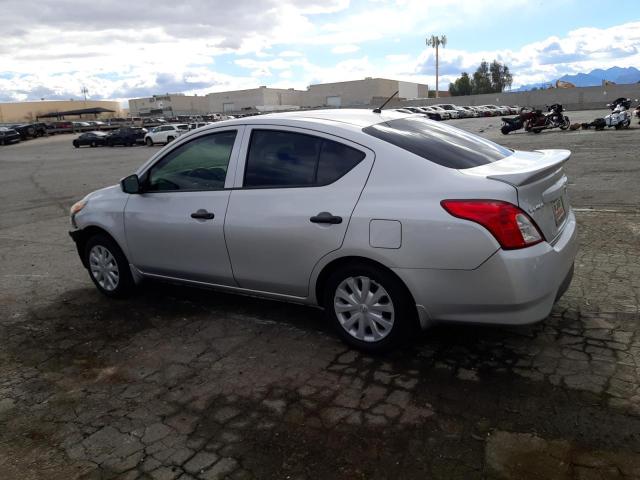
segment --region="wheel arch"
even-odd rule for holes
[[[404,288],[407,294],[411,300],[413,305],[415,305],[415,299],[404,281],[391,269],[382,263],[378,261],[365,257],[354,255],[350,255],[336,258],[332,260],[324,266],[318,275],[315,282],[314,291],[316,303],[321,304],[324,297],[326,284],[329,277],[334,271],[347,265],[358,264],[360,265],[365,264],[382,270],[397,279]]]
[[[87,242],[92,237],[99,234],[103,234],[112,240],[118,247],[124,256],[128,261],[125,251],[116,238],[103,228],[95,225],[89,225],[77,231],[76,235],[73,237],[80,257],[84,267],[88,268],[87,262],[84,254]]]

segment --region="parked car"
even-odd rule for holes
[[[29,138],[35,138],[41,136],[46,135],[47,131],[46,128],[46,124],[38,122],[37,123],[19,124],[11,125],[9,128],[16,130],[19,134],[22,140],[25,140]]]
[[[109,134],[105,132],[99,131],[95,131],[91,132],[87,132],[82,134],[71,142],[76,149],[82,146],[88,146],[93,147],[102,146],[106,144],[106,140]]]
[[[74,130],[83,129],[91,126],[88,122],[82,121],[74,121],[73,123],[72,121],[73,128]]]
[[[148,131],[144,128],[134,127],[122,127],[108,134],[105,140],[105,144],[111,147],[119,145],[128,146],[133,146],[144,142],[144,138]]]
[[[433,105],[432,105],[428,107],[433,110],[437,113],[441,115],[442,120],[447,120],[452,118],[450,112],[446,110],[441,107]]]
[[[439,105],[434,105],[436,106],[443,109],[449,113],[450,117],[450,118],[454,119],[460,118],[460,115],[458,110],[457,107],[451,104],[437,104]]]
[[[467,112],[467,116],[470,117],[479,117],[480,115],[480,113],[474,108],[470,106],[463,106],[458,108],[462,109]]]
[[[0,127],[0,145],[6,145],[14,143],[20,142],[21,138],[20,134],[14,129],[9,128],[5,127]]]
[[[211,123],[212,122],[193,122],[195,123],[190,123],[188,127],[189,127],[189,130],[194,130],[194,129],[203,127]]]
[[[568,150],[513,151],[478,136],[417,115],[344,109],[281,113],[217,123],[182,135],[119,184],[89,194],[71,207],[72,236],[82,261],[98,290],[110,297],[126,296],[143,279],[167,280],[325,307],[326,318],[348,344],[371,352],[390,349],[411,336],[415,327],[438,322],[469,322],[519,325],[543,320],[570,284],[577,247],[576,220],[568,199],[563,165],[571,155]]]
[[[144,143],[149,146],[151,146],[157,143],[168,143],[174,140],[189,130],[188,124],[169,124],[167,125],[162,125],[154,128],[147,133],[144,138]]]
[[[500,110],[497,106],[493,105],[484,105],[482,106],[481,106],[485,111],[489,113],[490,116],[498,116],[502,115],[502,114]]]

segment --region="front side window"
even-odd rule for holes
[[[385,141],[419,156],[439,165],[456,169],[465,169],[487,164],[504,158],[512,154],[510,150],[483,138],[456,128],[429,121],[420,117],[409,117],[380,123],[364,128],[363,132]]]
[[[244,187],[289,187],[320,186],[332,183],[346,174],[366,156],[363,152],[334,141],[310,135],[285,131],[267,130],[253,130],[245,167]]]
[[[237,131],[226,131],[197,138],[174,149],[159,161],[149,170],[146,191],[174,191],[178,190],[187,191],[215,190],[224,188],[228,165],[236,136]]]

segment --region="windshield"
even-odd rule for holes
[[[363,132],[392,144],[442,166],[457,169],[465,169],[487,164],[504,158],[512,154],[510,150],[490,141],[462,130],[425,119],[421,117],[407,117],[377,124],[364,128]]]

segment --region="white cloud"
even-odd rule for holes
[[[340,45],[336,46],[331,49],[331,52],[335,54],[343,54],[352,53],[357,51],[361,48],[356,45],[350,44],[346,44],[348,45]]]

